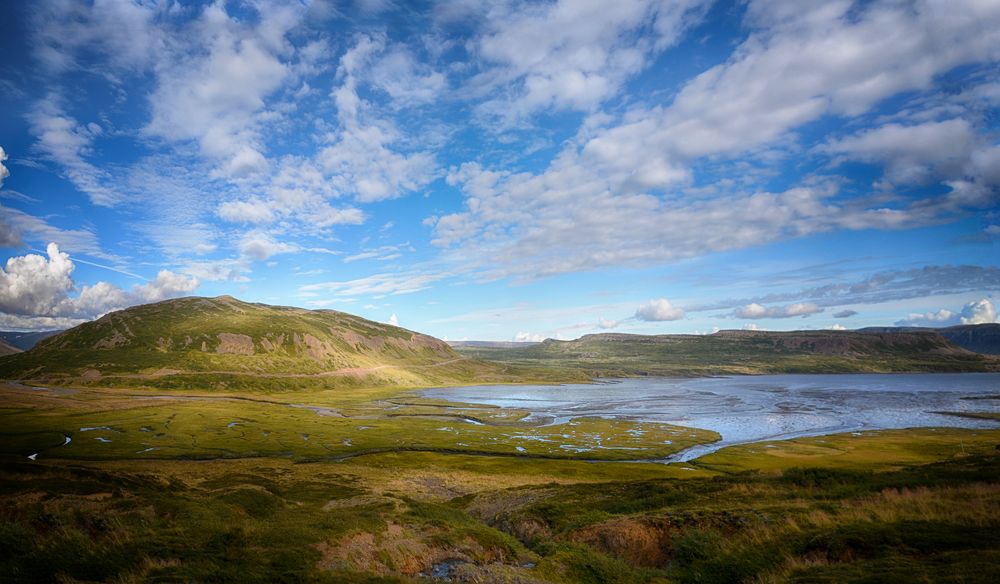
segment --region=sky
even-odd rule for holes
[[[1000,0],[762,0],[397,1],[392,0],[179,2],[171,0],[36,0],[3,4],[0,33],[0,330],[64,329],[127,306],[187,295],[231,295],[247,301],[344,311],[455,341],[570,339],[594,332],[707,334],[719,329],[852,329],[870,326],[944,326],[997,321],[1000,293]]]

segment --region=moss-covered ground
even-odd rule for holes
[[[689,463],[664,464],[627,461],[662,457],[691,445],[716,440],[712,432],[662,425],[587,418],[544,427],[525,419],[526,412],[423,399],[398,387],[344,391],[207,392],[95,388],[35,389],[6,384],[0,390],[0,582],[431,582],[445,577],[461,582],[992,582],[1000,564],[1000,431],[935,429],[864,432],[730,447]]]

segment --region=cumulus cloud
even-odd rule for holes
[[[965,304],[962,309],[958,312],[943,308],[936,311],[930,311],[923,313],[910,313],[906,318],[896,322],[896,326],[916,326],[939,327],[952,326],[960,324],[984,324],[997,322],[997,315],[995,307],[989,298],[982,299]]]
[[[33,254],[12,257],[7,260],[5,269],[0,269],[0,312],[24,315],[43,315],[54,316],[58,314],[60,304],[65,301],[74,284],[71,275],[75,267],[68,254],[60,252],[56,244],[49,244],[47,250],[48,258]]]
[[[515,342],[541,342],[545,340],[544,336],[540,334],[527,332],[523,331],[518,331],[514,336],[512,340]]]
[[[399,321],[397,316],[396,313],[392,313],[387,321],[390,325],[399,327]]]
[[[782,318],[787,318],[800,316],[805,317],[818,313],[823,312],[824,309],[812,303],[795,303],[783,306],[776,306],[766,307],[757,303],[752,303],[736,309],[733,314],[736,318],[747,319]]]
[[[962,310],[960,320],[962,324],[977,324],[994,323],[998,322],[996,309],[990,299],[984,298],[977,301],[971,302],[965,305]]]
[[[836,323],[831,326],[827,328],[830,330],[843,331],[847,330],[845,326],[841,324],[837,323]]]
[[[597,323],[598,328],[607,330],[608,329],[613,329],[619,327],[620,321],[602,318],[600,318]]]
[[[684,310],[674,306],[665,298],[653,299],[637,308],[635,314],[635,318],[644,321],[671,321],[683,319],[685,315]]]
[[[76,296],[70,296],[77,288],[72,276],[75,266],[69,255],[59,250],[58,245],[50,243],[47,248],[47,257],[31,254],[9,258],[4,268],[0,268],[0,312],[8,316],[7,320],[22,328],[27,324],[34,323],[30,328],[38,328],[59,322],[66,323],[77,320],[97,317],[110,311],[137,304],[157,301],[186,294],[194,290],[199,284],[197,279],[164,270],[160,272],[154,280],[127,290],[106,282],[84,285]]]

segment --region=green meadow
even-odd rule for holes
[[[354,391],[206,392],[103,388],[34,388],[4,384],[0,426],[0,580],[15,582],[636,582],[808,582],[943,581],[986,582],[1000,559],[1000,430],[927,429],[867,432],[728,447],[689,463],[648,463],[694,445],[718,440],[714,432],[667,425],[579,417],[558,425],[538,425],[522,411],[425,399],[405,388],[371,388]]]

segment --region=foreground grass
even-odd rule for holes
[[[422,582],[446,570],[451,581],[531,583],[777,582],[924,581],[987,582],[1000,566],[1000,430],[924,429],[865,432],[729,447],[690,463],[668,465],[622,461],[659,457],[719,438],[715,433],[667,425],[585,418],[547,427],[529,421],[521,411],[423,399],[398,387],[312,392],[162,391],[112,388],[34,389],[7,384],[0,393],[0,582]]]
[[[807,457],[815,439],[789,441],[751,452],[740,446],[720,451],[714,464],[676,465],[582,462],[416,453],[384,453],[337,462],[296,463],[288,459],[91,461],[0,459],[0,580],[16,582],[86,581],[409,582],[428,580],[432,567],[451,561],[454,582],[807,582],[902,581],[988,582],[1000,561],[1000,459],[994,454],[1000,431],[938,430],[930,444],[925,431],[899,431],[825,437],[852,458]],[[798,456],[812,465],[786,463]]]

